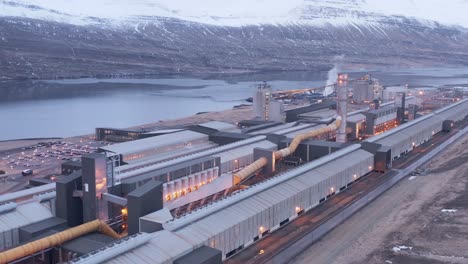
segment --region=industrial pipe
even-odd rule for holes
[[[325,127],[317,129],[307,132],[306,133],[297,135],[293,140],[289,146],[283,149],[276,151],[275,150],[274,156],[276,160],[286,157],[295,152],[295,151],[301,142],[308,139],[327,133],[337,130],[340,127],[342,118],[340,117],[342,116],[337,116],[334,122]]]
[[[274,152],[274,159],[277,160],[286,157],[295,152],[295,151],[301,142],[308,139],[327,133],[337,130],[340,127],[342,118],[341,116],[337,116],[334,122],[325,127],[313,130],[296,136],[288,147]],[[238,172],[233,175],[233,183],[235,186],[251,175],[262,168],[268,164],[268,159],[264,157],[258,159],[254,162]]]
[[[252,163],[233,175],[233,182],[235,186],[237,184],[265,166],[266,166],[268,162],[267,158],[263,157],[261,157]]]
[[[92,232],[98,231],[104,234],[112,237],[116,239],[122,238],[104,222],[100,220],[95,220],[90,222],[71,228],[53,235],[34,241],[0,253],[0,264],[5,264],[31,255],[46,249],[59,245],[76,238]]]

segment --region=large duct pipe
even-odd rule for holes
[[[92,232],[98,231],[102,233],[117,239],[122,238],[115,231],[110,228],[107,224],[100,220],[95,220],[90,222],[80,225],[47,237],[34,241],[12,249],[0,253],[0,264],[5,264],[31,255],[46,249],[59,245],[76,238]]]
[[[305,140],[327,133],[337,130],[340,127],[341,123],[341,116],[337,116],[334,122],[329,125],[325,127],[310,131],[306,133],[297,135],[288,147],[277,151],[275,151],[274,155],[275,159],[280,159],[286,157],[295,152],[300,143]]]
[[[258,159],[238,172],[233,175],[233,181],[234,185],[238,184],[245,179],[259,170],[266,166],[268,162],[267,158],[263,157]]]
[[[305,140],[330,132],[335,131],[340,127],[342,118],[341,116],[337,116],[334,122],[325,127],[313,130],[309,132],[302,134],[296,136],[288,147],[274,152],[274,159],[277,160],[286,157],[295,152],[300,143]],[[268,162],[267,158],[263,157],[258,159],[254,162],[238,172],[233,175],[233,182],[235,186],[259,170],[266,166]]]

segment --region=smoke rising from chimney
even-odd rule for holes
[[[337,81],[338,74],[341,70],[341,66],[343,62],[344,58],[344,54],[339,56],[335,56],[333,60],[334,64],[334,66],[328,73],[328,77],[326,84],[326,86],[323,93],[324,96],[328,96],[334,92],[334,86],[333,86]]]

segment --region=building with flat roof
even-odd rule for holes
[[[102,152],[108,152],[120,155],[123,162],[127,162],[132,160],[139,159],[152,155],[169,151],[173,151],[185,147],[208,142],[208,135],[192,131],[185,130],[178,132],[152,137],[106,146],[101,147],[98,149]]]

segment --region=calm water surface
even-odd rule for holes
[[[286,72],[235,76],[218,76],[207,78],[196,78],[188,76],[180,76],[168,78],[142,79],[85,79],[42,81],[18,81],[0,82],[0,140],[43,137],[65,137],[93,133],[95,127],[112,127],[121,128],[192,115],[198,112],[226,110],[245,102],[245,99],[253,95],[255,84],[267,80],[275,90],[281,90],[323,86],[327,79],[327,72]],[[445,85],[459,85],[468,83],[468,69],[443,69],[427,68],[425,69],[402,69],[371,72],[374,76],[380,79],[384,85],[398,85],[407,83],[411,86],[434,87]],[[362,72],[353,72],[352,77],[362,76]]]

